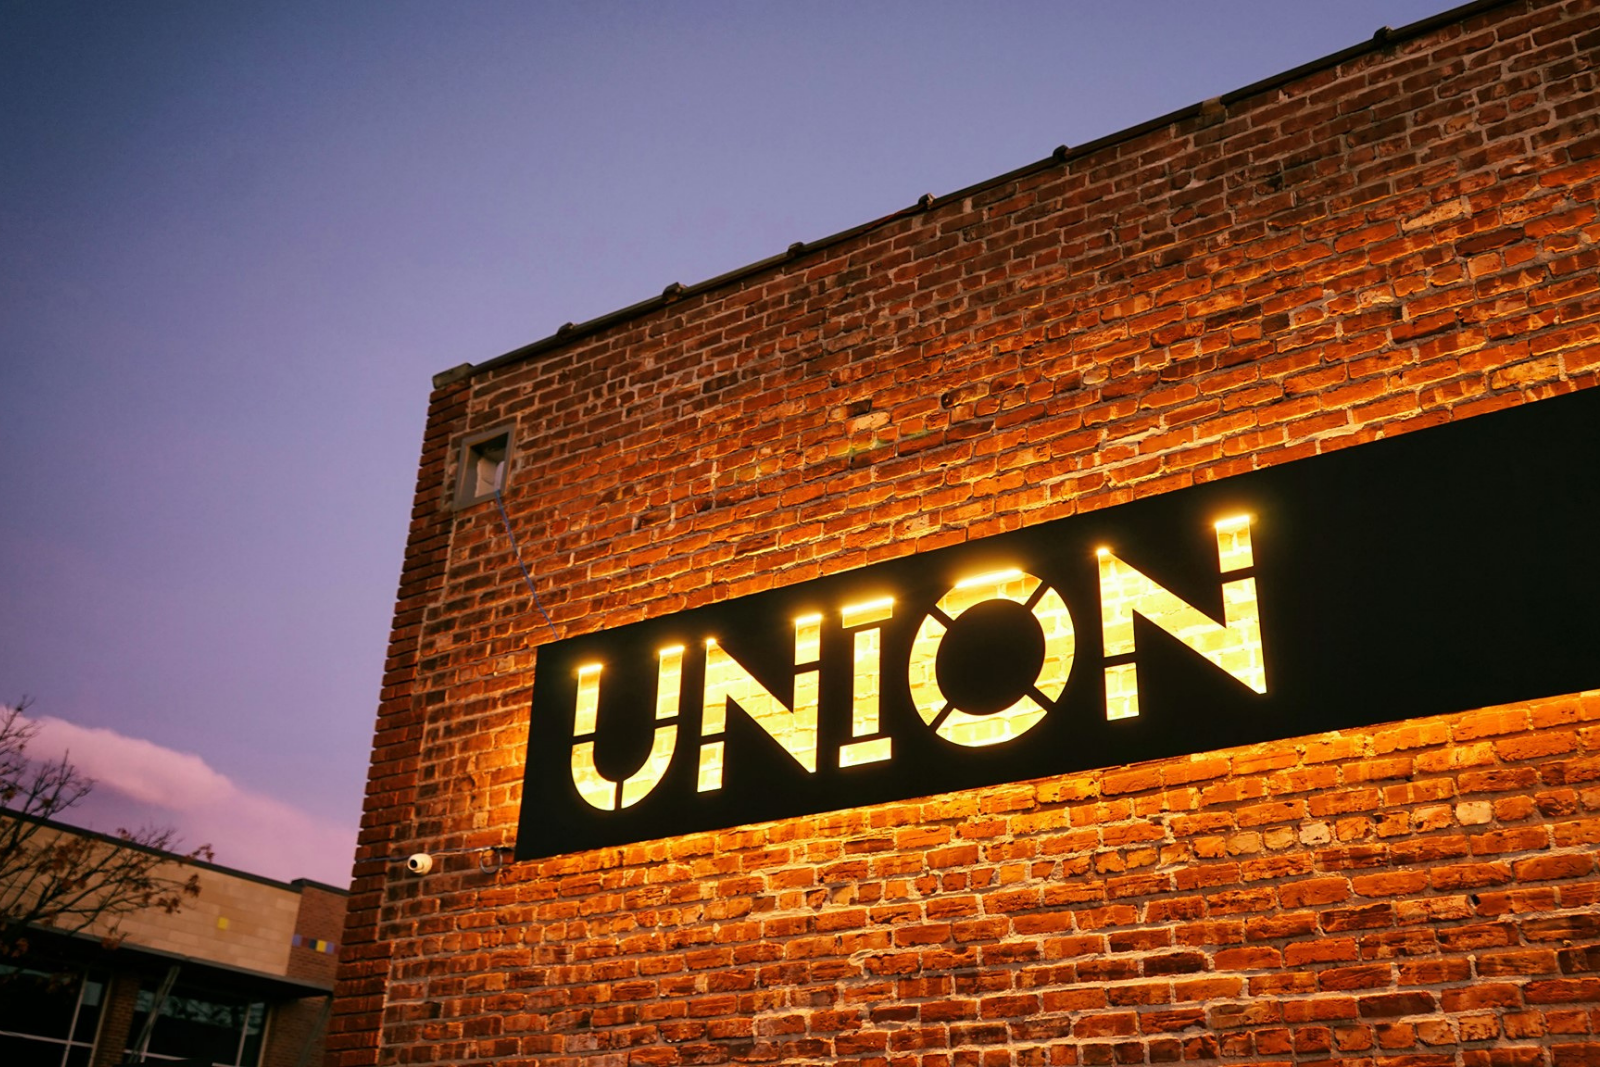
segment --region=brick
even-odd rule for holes
[[[1279,1005],[1273,1001],[1257,1000],[1239,1004],[1225,1004],[1210,1008],[1207,1013],[1208,1025],[1217,1030],[1260,1025],[1278,1021],[1281,1016]]]
[[[1546,856],[1519,861],[1513,864],[1513,876],[1518,882],[1531,881],[1580,878],[1591,873],[1595,867],[1595,858],[1589,854]]]
[[[1516,924],[1522,937],[1531,942],[1586,940],[1600,938],[1600,914],[1586,912],[1578,914],[1528,919]]]
[[[1358,1007],[1363,1018],[1404,1016],[1430,1013],[1437,1009],[1436,999],[1433,994],[1422,992],[1405,992],[1358,997]]]
[[[1320,925],[1325,932],[1332,933],[1351,930],[1370,929],[1392,926],[1394,921],[1393,905],[1385,904],[1374,904],[1349,908],[1331,909],[1321,914]]]
[[[1558,954],[1560,970],[1566,974],[1583,974],[1591,972],[1600,972],[1600,945],[1581,948],[1562,949]]]
[[[1591,1003],[1600,999],[1600,977],[1594,978],[1568,978],[1530,981],[1522,989],[1524,1001],[1529,1004]]]
[[[1552,1067],[1600,1067],[1600,1041],[1556,1043],[1552,1045],[1550,1053]]]
[[[1392,967],[1388,965],[1368,965],[1364,966],[1325,969],[1318,974],[1317,979],[1318,988],[1325,990],[1349,990],[1379,988],[1389,985],[1393,980],[1394,976]]]
[[[1558,970],[1555,952],[1548,950],[1529,950],[1525,951],[1482,954],[1477,957],[1475,966],[1479,975],[1485,977],[1498,977],[1520,975],[1552,974]]]
[[[1440,996],[1442,1009],[1447,1012],[1455,1013],[1494,1008],[1515,1007],[1521,1004],[1520,987],[1510,983],[1476,983],[1469,987],[1444,990]]]
[[[1341,878],[1326,878],[1292,883],[1279,889],[1280,900],[1284,906],[1297,908],[1312,905],[1334,903],[1348,899],[1351,894],[1350,882]]]

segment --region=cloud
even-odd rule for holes
[[[207,764],[199,755],[173,750],[144,739],[125,736],[111,729],[86,727],[44,715],[28,720],[38,727],[27,754],[37,761],[55,761],[65,754],[79,771],[95,781],[95,788],[78,806],[58,816],[67,822],[104,832],[147,825],[172,826],[181,838],[183,851],[203,843],[212,845],[218,863],[251,873],[286,881],[304,877],[342,887],[348,883],[357,827],[337,824],[267,795],[247,790]]]

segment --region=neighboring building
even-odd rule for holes
[[[226,1067],[304,1067],[321,1064],[338,944],[346,911],[347,891],[305,880],[283,883],[205,862],[179,863],[173,856],[172,878],[198,877],[200,891],[173,914],[153,907],[123,917],[117,927],[122,939],[112,947],[102,940],[103,931],[68,937],[41,930],[29,935],[29,952],[18,960],[0,960],[0,1063],[10,1067],[102,1067],[129,1062],[164,1063]],[[49,832],[92,837],[122,847],[136,847],[58,823],[46,823]]]
[[[581,1067],[706,1063],[1008,1065],[1330,1061],[1414,1067],[1600,1064],[1600,380],[1600,10],[1589,0],[1478,2],[1208,102],[599,319],[435,379],[383,690],[329,1043],[330,1064]],[[411,853],[432,854],[430,873],[407,873]]]

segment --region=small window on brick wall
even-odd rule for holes
[[[470,436],[461,443],[459,455],[455,507],[465,507],[491,497],[505,486],[509,463],[512,436],[510,427],[503,427]]]

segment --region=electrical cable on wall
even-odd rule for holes
[[[494,498],[501,516],[516,560],[532,596],[534,604],[544,619],[554,638],[559,639],[559,635],[548,614],[543,607],[528,569],[522,559],[519,546],[503,503],[500,488],[496,485],[494,491]]]
[[[377,861],[388,863],[403,863],[412,875],[426,875],[434,870],[436,858],[461,855],[476,855],[478,859],[478,869],[485,873],[497,871],[506,865],[506,857],[515,851],[510,846],[485,846],[481,847],[445,849],[401,855],[373,857]]]

